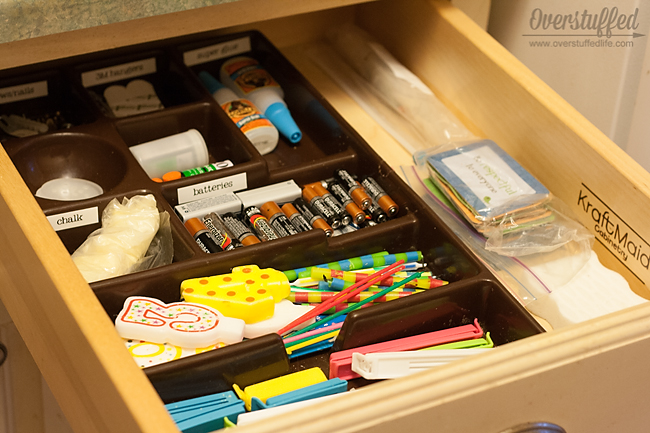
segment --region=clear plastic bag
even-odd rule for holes
[[[443,145],[414,153],[414,159],[420,168],[428,171],[431,180],[444,194],[459,214],[487,239],[485,249],[503,255],[517,257],[533,254],[550,252],[572,242],[589,252],[594,236],[583,226],[570,216],[570,211],[560,200],[552,195],[541,183],[491,140],[474,140]]]
[[[352,24],[347,23],[328,33],[328,43],[314,45],[307,53],[311,60],[327,73],[335,81],[368,113],[411,153],[437,144],[474,138],[473,134],[455,117],[422,81],[399,62],[382,46],[375,41],[365,32]]]
[[[155,198],[150,194],[124,199],[122,203],[114,198],[106,207],[102,215],[102,227],[90,234],[84,242],[72,255],[73,260],[86,280],[92,282],[118,276],[164,264],[170,263],[173,249],[169,216],[166,212],[160,214],[157,208]]]

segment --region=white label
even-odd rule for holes
[[[441,161],[448,166],[470,189],[478,198],[491,208],[495,208],[512,200],[517,197],[524,195],[535,194],[535,190],[528,185],[512,168],[491,149],[486,146],[445,158]]]
[[[16,101],[32,99],[49,95],[48,94],[48,86],[47,81],[40,81],[2,88],[0,88],[0,104],[10,103]]]
[[[54,229],[56,231],[57,231],[94,224],[99,222],[99,213],[97,207],[83,209],[54,215],[47,216],[48,220]]]
[[[235,55],[247,52],[251,50],[250,39],[248,36],[243,38],[237,39],[185,52],[183,55],[184,57],[184,63],[188,66],[192,66]]]
[[[240,191],[247,188],[247,178],[245,173],[241,173],[229,177],[213,180],[202,183],[179,188],[177,192],[178,196],[178,203],[181,204],[200,199],[221,195],[230,192]]]
[[[82,83],[84,87],[88,87],[101,84],[108,83],[149,74],[156,72],[156,58],[150,58],[138,61],[90,71],[81,74]]]

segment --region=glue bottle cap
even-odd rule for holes
[[[286,106],[282,102],[277,102],[270,105],[266,110],[264,114],[283,135],[292,143],[296,143],[300,141],[302,137],[302,134],[299,128],[295,122]]]

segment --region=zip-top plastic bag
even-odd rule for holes
[[[547,188],[494,142],[490,140],[473,140],[442,145],[414,154],[414,159],[420,167],[426,167],[430,179],[464,219],[486,239],[485,249],[507,256],[520,256],[550,252],[570,242],[584,244],[585,250],[590,250],[593,237],[586,228],[571,217],[567,207],[549,192]]]

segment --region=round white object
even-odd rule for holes
[[[40,198],[63,201],[74,201],[92,198],[103,194],[103,189],[98,184],[84,179],[76,178],[57,178],[46,182],[38,189],[35,195]]]

